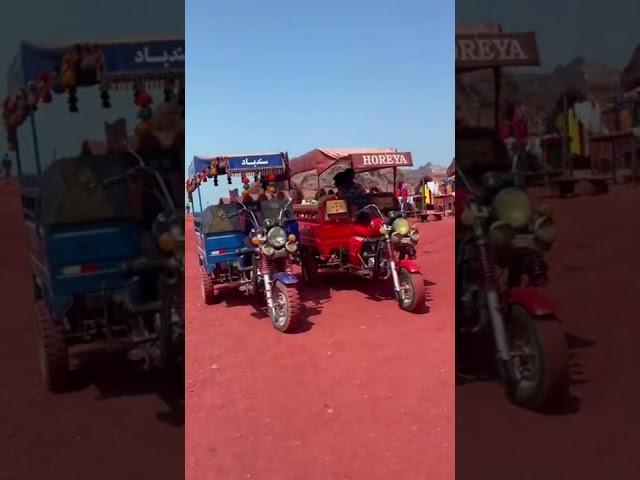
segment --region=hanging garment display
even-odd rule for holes
[[[567,134],[569,138],[569,150],[571,154],[578,155],[582,155],[582,153],[579,122],[577,118],[573,109],[569,109],[567,117]]]
[[[625,109],[620,112],[619,116],[620,126],[620,130],[625,131],[631,130],[633,126],[633,119],[632,114],[630,109]]]

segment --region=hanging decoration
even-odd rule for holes
[[[277,186],[275,182],[277,177],[273,174],[271,174],[267,176],[267,181],[269,182],[266,190],[270,193],[275,194],[277,191]]]
[[[164,88],[163,93],[164,91],[164,102],[166,103],[170,103],[175,97],[175,79],[176,78],[172,77],[165,81]]]
[[[100,90],[101,106],[106,109],[111,108],[110,95],[109,91],[110,87],[108,79],[105,77],[100,83]]]
[[[242,195],[244,199],[248,198],[250,193],[250,180],[244,173],[242,178],[243,188]]]
[[[37,81],[38,89],[38,98],[40,102],[47,104],[51,103],[53,98],[51,90],[51,86],[53,74],[41,73],[38,77],[38,83]]]

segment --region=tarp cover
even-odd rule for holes
[[[141,203],[131,183],[125,181],[103,188],[101,182],[106,179],[122,175],[138,163],[132,156],[99,156],[63,158],[56,160],[46,168],[41,181],[41,204],[38,217],[41,225],[48,226],[123,219],[136,221],[141,219],[140,209],[133,208]]]
[[[232,204],[227,204],[223,205],[208,206],[202,213],[200,230],[202,234],[224,233],[236,231],[242,232],[244,229],[241,215],[229,218],[229,215],[237,212],[236,206]]]
[[[315,170],[319,175],[338,162],[343,161],[349,161],[352,154],[372,154],[397,153],[397,149],[388,147],[389,148],[363,148],[341,149],[315,149],[300,156],[293,158],[290,162],[290,174],[294,175]],[[372,168],[365,168],[361,170],[368,170]],[[386,167],[376,167],[380,169]]]
[[[262,201],[260,205],[263,219],[268,218],[272,219],[277,220],[279,216],[281,208],[283,208],[288,202],[288,200],[280,200],[275,199],[271,200],[266,200]],[[286,211],[283,214],[283,218],[286,220],[293,218],[293,204],[290,204]]]

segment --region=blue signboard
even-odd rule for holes
[[[139,74],[150,74],[177,73],[184,72],[185,66],[185,40],[170,40],[168,41],[158,41],[103,44],[102,49],[106,69],[108,76],[116,76],[120,75],[129,76]]]
[[[256,155],[233,157],[228,157],[229,169],[232,171],[248,171],[271,170],[284,169],[284,160],[283,155],[279,153],[279,154]]]
[[[161,77],[168,74],[185,73],[185,42],[183,38],[177,40],[158,40],[123,42],[99,43],[107,75],[113,78],[122,77],[130,78],[138,76],[151,77],[156,76]],[[36,80],[40,74],[56,71],[62,67],[62,58],[73,51],[75,45],[55,46],[43,46],[22,42],[19,50],[9,69],[8,76],[9,91],[14,92],[29,81]]]
[[[195,156],[193,161],[189,169],[189,175],[192,175],[205,169],[209,169],[213,160],[220,159],[225,168],[228,168],[228,173],[268,171],[281,172],[285,170],[285,154],[281,153],[270,153],[261,155],[257,154],[239,156],[225,156],[205,158]]]

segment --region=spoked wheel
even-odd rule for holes
[[[314,283],[317,279],[318,275],[318,265],[316,261],[315,257],[312,251],[306,248],[301,254],[301,264],[302,274],[304,282],[310,284]]]
[[[565,398],[568,392],[569,355],[564,332],[558,319],[554,318],[535,319],[518,306],[512,309],[508,330],[509,347],[513,361],[513,376],[510,394],[513,402],[532,409],[538,409],[551,406]]]
[[[203,267],[201,270],[201,293],[203,301],[206,305],[212,305],[215,301],[215,289],[213,280]]]
[[[288,286],[276,281],[272,291],[274,308],[270,315],[274,328],[282,332],[287,332],[293,330],[297,324],[300,311],[300,302],[299,293],[296,285]]]
[[[412,312],[422,312],[425,307],[425,295],[426,295],[423,277],[420,273],[411,273],[404,269],[399,272],[399,282],[400,292],[399,305],[404,310]]]
[[[48,308],[44,301],[38,300],[36,303],[36,319],[39,336],[38,340],[39,348],[41,372],[46,386],[51,392],[58,393],[64,391],[69,385],[70,372],[67,345],[64,334],[61,328],[53,322]]]

